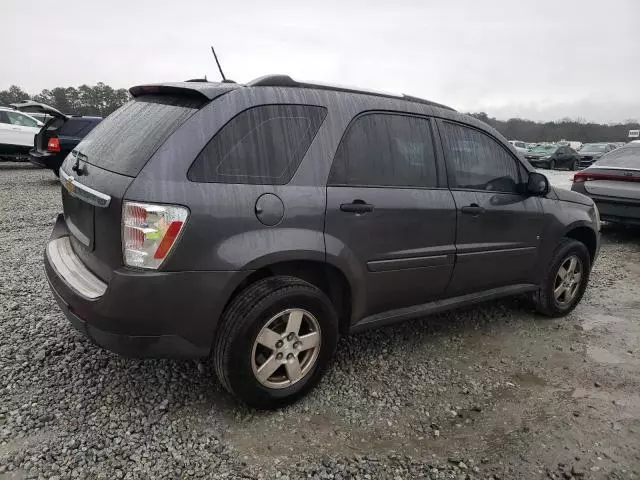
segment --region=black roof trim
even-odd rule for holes
[[[454,109],[445,105],[416,97],[402,94],[396,95],[389,93],[333,85],[298,82],[287,75],[277,74],[272,75],[268,75],[255,79],[247,84],[248,87],[266,86],[275,87],[287,87],[304,88],[326,90],[362,94],[402,100],[436,107],[454,111]]]
[[[174,82],[140,85],[129,88],[129,91],[134,98],[146,94],[166,94],[187,95],[203,97],[207,100],[212,100],[229,91],[241,87],[241,85],[230,83],[202,82],[197,81],[195,82]]]

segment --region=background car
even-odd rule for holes
[[[579,167],[580,155],[569,146],[555,145],[540,145],[535,147],[525,154],[525,158],[529,161],[531,165],[537,168],[547,168],[551,169],[562,168],[567,168],[571,170],[577,170]]]
[[[522,141],[516,140],[509,140],[509,144],[510,142],[518,152],[525,153],[523,152],[528,152],[528,148],[526,143]]]
[[[608,152],[612,151],[616,148],[614,144],[606,143],[586,143],[578,152],[580,155],[580,162],[579,164],[580,168],[585,168],[591,165],[598,159]]]
[[[615,150],[603,156],[595,163],[574,176],[572,190],[591,197],[599,209],[601,219],[610,222],[640,225],[640,143],[634,143]]]
[[[0,107],[0,156],[14,156],[28,153],[29,149],[33,147],[34,143],[34,137],[40,130],[43,125],[43,123],[27,114],[5,107]]]
[[[102,117],[77,116],[67,115],[48,105],[32,101],[24,101],[11,105],[23,111],[34,112],[49,116],[49,120],[40,128],[31,143],[29,153],[29,160],[34,164],[41,167],[50,169],[58,176],[59,169],[64,159],[75,146],[97,125],[101,122]]]

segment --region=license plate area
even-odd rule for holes
[[[66,189],[62,189],[62,199],[65,219],[68,229],[77,240],[84,245],[91,251],[94,249],[94,225],[95,207],[81,200],[70,195]]]

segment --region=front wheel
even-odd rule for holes
[[[555,160],[551,160],[548,165],[548,168],[552,170],[554,170],[556,168],[556,164]]]
[[[277,276],[261,280],[249,286],[234,299],[223,314],[214,347],[214,365],[218,377],[225,388],[250,406],[261,409],[274,409],[290,404],[304,395],[318,383],[336,348],[338,336],[338,318],[332,303],[324,293],[313,285],[295,277]]]
[[[571,166],[571,170],[573,171],[577,171],[579,168],[579,162],[576,160],[574,160]]]
[[[585,245],[577,240],[564,238],[556,250],[550,264],[545,278],[535,300],[535,306],[538,312],[550,317],[561,317],[572,311],[582,298],[588,282],[591,265],[591,257]]]

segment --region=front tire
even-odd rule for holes
[[[576,160],[574,160],[571,166],[571,170],[573,171],[577,171],[579,168],[579,162]]]
[[[585,245],[575,239],[564,238],[557,248],[549,265],[547,273],[535,300],[535,307],[538,312],[549,317],[560,317],[566,315],[573,310],[582,298],[588,282],[591,265],[591,257]]]
[[[249,286],[234,299],[223,314],[213,350],[215,371],[223,386],[231,393],[250,406],[260,409],[273,409],[282,407],[294,402],[307,393],[319,382],[334,353],[338,338],[338,316],[329,298],[315,286],[295,277],[277,276],[261,280]]]
[[[555,160],[551,160],[548,165],[548,168],[552,170],[555,170],[556,166],[556,164]]]

